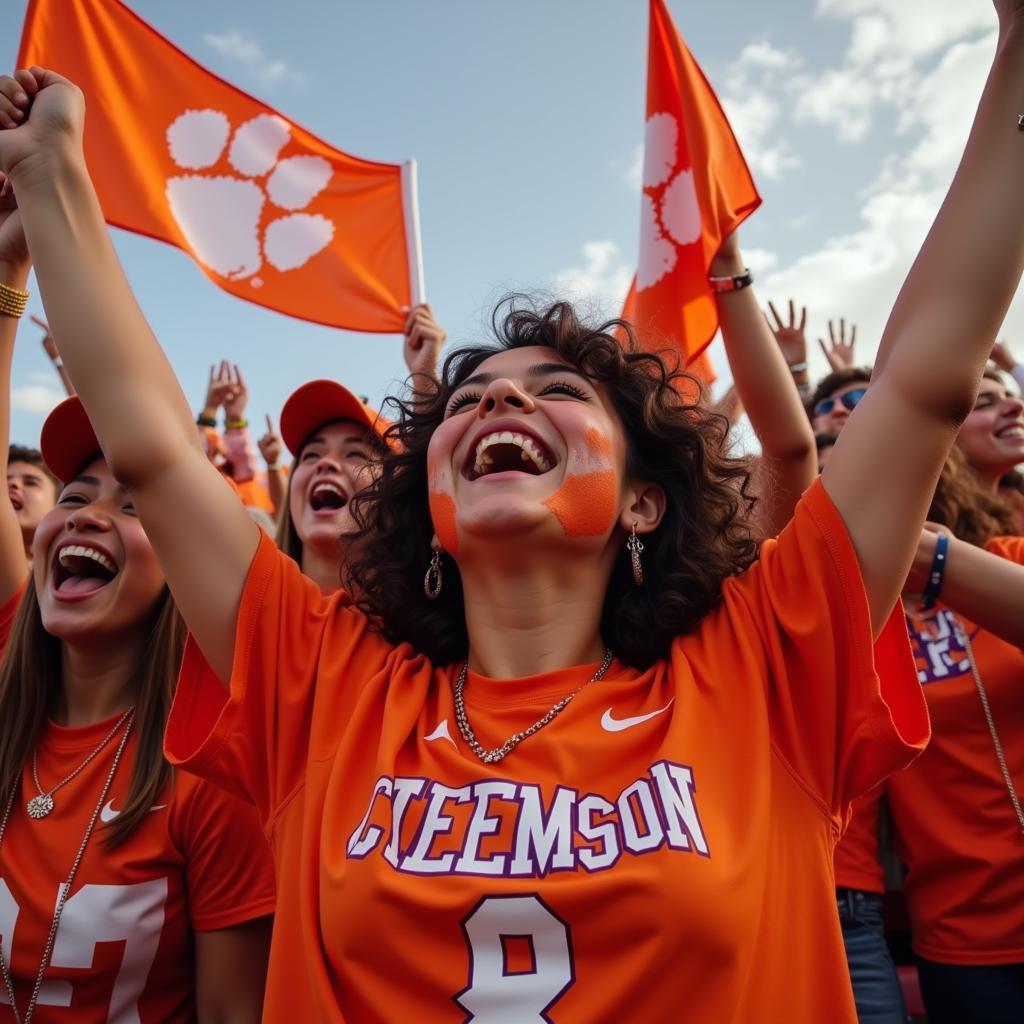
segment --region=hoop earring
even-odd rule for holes
[[[432,554],[431,560],[424,578],[424,591],[428,599],[437,600],[441,594],[443,581],[440,553],[435,550]]]
[[[627,539],[626,546],[629,552],[634,583],[639,587],[643,585],[644,580],[642,563],[640,556],[644,549],[644,545],[639,539],[636,533],[636,524],[634,520],[632,528],[631,536]]]

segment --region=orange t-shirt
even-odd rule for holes
[[[887,780],[887,793],[894,820],[898,852],[907,867],[905,890],[912,920],[914,949],[926,959],[955,964],[994,964],[1024,962],[1024,838],[1006,786],[966,654],[952,627],[957,618],[970,641],[1011,775],[1019,794],[1024,788],[1024,652],[942,607],[926,616],[908,616],[908,624],[934,732],[928,748],[913,766]],[[986,549],[1024,566],[1024,538],[1006,537],[990,541]]]
[[[140,826],[116,849],[106,849],[104,822],[113,820],[127,795],[137,736],[133,731],[66,903],[33,1020],[43,1024],[90,1024],[105,1021],[135,1021],[150,1024],[195,1021],[195,949],[193,933],[227,928],[274,912],[274,882],[269,852],[252,808],[209,783],[179,772]],[[54,794],[55,808],[47,818],[33,821],[24,810],[26,802],[37,794],[29,767],[24,771],[21,792],[16,796],[0,853],[0,935],[11,965],[19,1009],[23,1014],[34,985],[57,900],[59,880],[66,879],[111,766],[119,735],[73,780]],[[38,772],[45,788],[67,775],[111,730],[117,717],[82,728],[63,728],[47,722],[38,745]],[[13,1020],[6,994],[0,991],[0,1023]]]
[[[814,485],[779,538],[765,543],[757,565],[725,583],[723,605],[645,672],[614,661],[603,681],[584,687],[560,715],[494,766],[481,763],[460,738],[451,687],[461,666],[435,667],[408,646],[391,647],[341,593],[327,597],[263,537],[242,594],[229,696],[190,640],[168,729],[167,755],[188,769],[249,792],[273,841],[280,896],[268,980],[266,1019],[343,1022],[592,1021],[783,1021],[787,1024],[856,1020],[834,900],[833,848],[848,801],[909,761],[928,738],[927,717],[899,608],[878,642],[907,668],[881,686],[875,672],[869,615],[858,563],[843,522],[821,486]],[[470,673],[465,693],[468,716],[485,746],[497,745],[589,679],[596,666],[586,665],[522,679],[498,680]]]
[[[853,800],[848,823],[836,847],[834,859],[836,886],[881,894],[885,892],[885,873],[879,857],[879,836],[878,832],[882,787],[877,787]]]

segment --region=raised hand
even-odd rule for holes
[[[223,400],[223,405],[227,421],[239,422],[244,419],[249,399],[249,395],[246,383],[240,369],[237,364],[229,364],[225,360],[222,364],[222,373],[226,368],[227,380],[227,385]]]
[[[1001,369],[1008,373],[1012,373],[1015,368],[1018,364],[1018,360],[1014,356],[1005,342],[998,340],[994,343],[991,355],[991,360]]]
[[[436,319],[429,304],[423,303],[410,309],[403,330],[405,336],[403,355],[410,374],[414,376],[421,375],[436,379],[439,353],[446,339],[446,333]]]
[[[80,89],[56,73],[39,67],[15,71],[14,76],[0,76],[0,171],[10,177],[46,161],[53,152],[66,147],[81,150],[84,121],[84,99]],[[3,191],[10,191],[10,183],[4,183]]]
[[[266,433],[258,439],[257,443],[261,454],[268,468],[276,468],[279,464],[282,447],[282,442],[275,430],[271,417],[266,414]]]
[[[770,300],[768,304],[770,313],[769,324],[776,341],[787,363],[791,367],[803,365],[803,369],[806,370],[807,355],[807,345],[805,331],[807,312],[805,307],[801,306],[799,321],[797,321],[794,301],[791,298],[788,302],[788,322],[784,322]]]
[[[854,366],[854,348],[856,337],[856,326],[852,324],[847,338],[845,319],[839,319],[839,326],[837,331],[832,320],[828,321],[829,339],[828,346],[823,339],[818,338],[818,343],[828,362],[832,371],[837,371]]]

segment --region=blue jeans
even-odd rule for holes
[[[988,965],[949,965],[918,958],[918,968],[923,1000],[928,1014],[929,1024],[1020,1024],[1024,1019],[1024,964]]]
[[[838,909],[858,1017],[860,1024],[905,1024],[907,1016],[895,967],[885,939],[883,920],[883,899],[881,895],[865,891],[837,888],[836,893]]]

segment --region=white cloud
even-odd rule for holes
[[[727,69],[719,98],[753,174],[777,180],[789,169],[799,166],[801,161],[791,144],[779,135],[785,85],[801,68],[801,59],[794,52],[781,50],[764,41],[755,41],[745,46],[738,57]]]
[[[39,383],[12,388],[11,393],[11,407],[15,410],[40,414],[48,414],[66,395],[55,387]]]
[[[291,69],[285,60],[270,58],[260,43],[247,33],[236,28],[231,28],[222,33],[205,33],[202,40],[205,44],[243,67],[257,78],[262,85],[269,88],[283,84],[300,84],[305,80],[303,75]]]
[[[858,361],[871,362],[897,293],[933,220],[959,162],[994,48],[991,18],[956,18],[944,9],[927,41],[908,38],[911,22],[896,4],[881,0],[829,0],[818,7],[850,18],[851,48],[857,60],[867,51],[883,62],[878,68],[846,68],[842,74],[863,79],[866,91],[851,101],[844,114],[853,122],[844,129],[838,116],[833,125],[840,138],[870,138],[875,111],[890,106],[899,116],[896,137],[872,141],[890,152],[875,178],[860,196],[859,225],[855,230],[830,239],[786,267],[772,269],[760,282],[764,298],[793,296],[808,306],[813,369],[824,374],[826,367],[813,338],[825,335],[827,319],[843,316],[858,323]],[[1010,311],[1004,330],[1009,338],[1024,336],[1024,304],[1018,302]],[[886,22],[885,40],[870,43],[870,17]],[[909,0],[924,20],[925,5]],[[903,70],[895,78],[891,69],[901,66]],[[902,137],[906,144],[892,148]],[[892,36],[902,31],[904,40]],[[829,118],[815,117],[822,124]]]
[[[607,240],[596,240],[584,243],[581,248],[581,264],[569,267],[554,274],[552,280],[552,289],[556,295],[590,306],[596,315],[618,317],[634,273],[634,267],[625,261],[617,243]]]

